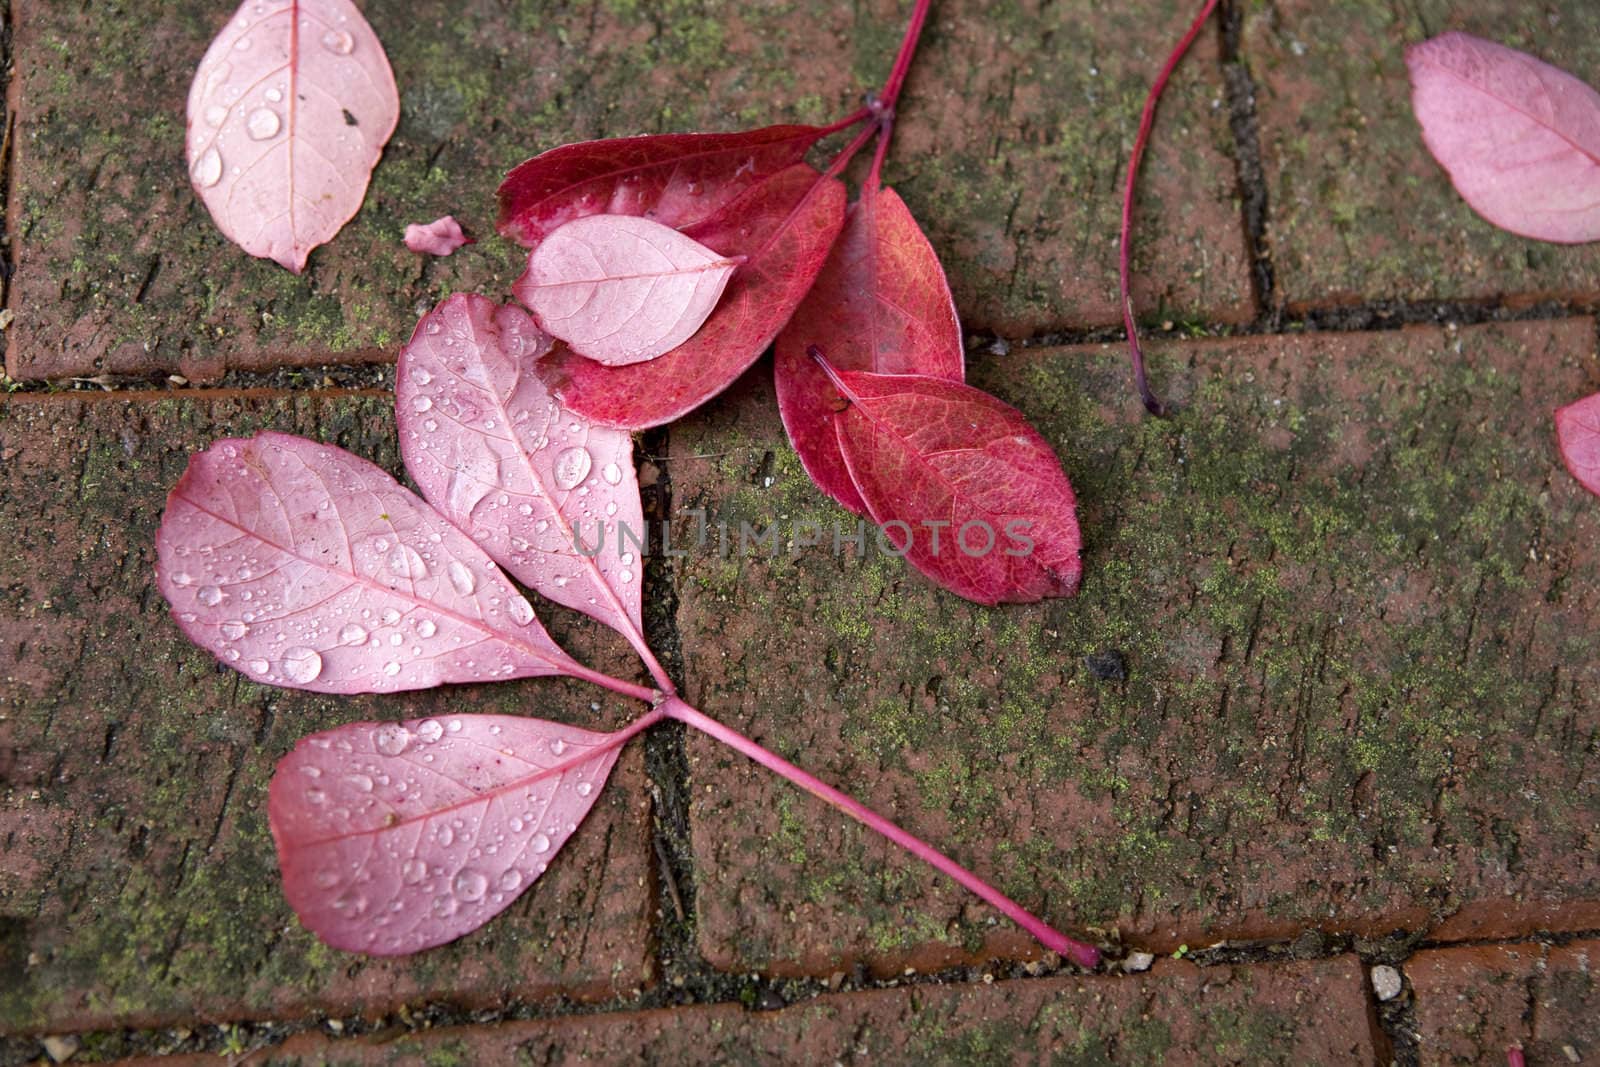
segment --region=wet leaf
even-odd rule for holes
[[[157,539],[157,584],[188,638],[258,682],[334,693],[385,692],[456,683],[587,672],[564,654],[536,620],[532,607],[467,536],[377,466],[339,449],[270,431],[246,440],[225,439],[194,456],[169,498]]]
[[[966,384],[922,376],[835,371],[833,382],[850,404],[834,422],[840,448],[859,493],[888,542],[904,552],[911,563],[943,587],[978,603],[1024,602],[1076,593],[1081,574],[1080,541],[1073,491],[1052,448],[1015,409]]]
[[[404,243],[409,250],[416,253],[443,257],[451,254],[462,246],[474,243],[472,239],[466,236],[457,220],[448,215],[426,224],[409,224],[404,233]]]
[[[814,126],[784,125],[734,133],[660,135],[602,140],[560,146],[516,166],[499,188],[500,233],[526,246],[534,246],[556,228],[576,218],[599,214],[638,215],[680,231],[712,217],[750,188],[797,163],[828,130]]]
[[[575,220],[552,231],[532,250],[526,270],[513,287],[517,297],[532,311],[540,326],[581,355],[613,367],[652,359],[687,341],[711,315],[739,261],[721,256],[679,232],[646,219],[616,215],[598,215]]]
[[[1563,460],[1571,473],[1590,492],[1600,496],[1600,394],[1595,394],[1557,410],[1555,414],[1559,446]]]
[[[481,296],[457,294],[426,315],[400,355],[396,375],[397,424],[406,467],[426,498],[514,577],[550,600],[586,613],[615,628],[639,648],[643,646],[641,611],[643,518],[628,432],[596,425],[561,408],[533,371],[533,362],[549,350],[550,340],[519,307],[498,305]]]
[[[390,66],[377,36],[350,0],[246,0],[209,47],[196,72],[188,100],[187,155],[191,181],[221,231],[251,254],[272,259],[298,274],[312,249],[330,240],[360,208],[371,173],[398,121],[399,101]]]
[[[1446,33],[1409,49],[1406,56],[1411,78],[1414,109],[1428,147],[1469,205],[1491,223],[1517,234],[1552,242],[1575,243],[1600,239],[1600,93],[1573,76],[1524,53],[1462,33]]]
[[[864,516],[868,511],[847,471],[833,425],[840,394],[817,363],[807,355],[807,346],[818,345],[836,369],[892,374],[916,373],[960,382],[964,377],[962,338],[955,306],[936,254],[899,196],[891,189],[869,185],[851,209],[845,227],[818,279],[775,343],[775,374],[779,407],[788,435],[809,475],[824,492],[849,509]]]
[[[360,723],[305,737],[278,765],[269,790],[269,821],[278,852],[286,897],[305,926],[333,948],[383,956],[410,953],[448,942],[475,929],[503,910],[540,876],[597,800],[629,731],[609,735],[526,717],[465,715],[394,723]]]
[[[844,220],[844,187],[834,179],[820,184],[815,170],[798,164],[750,189],[717,216],[684,230],[685,234],[725,257],[745,256],[713,314],[689,340],[654,360],[612,368],[559,348],[537,368],[565,406],[600,423],[634,429],[657,426],[682,416],[725,389],[765,350],[810,289]]]

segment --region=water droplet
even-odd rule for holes
[[[219,104],[213,104],[205,110],[204,117],[208,125],[219,128],[226,119],[228,108]]]
[[[622,478],[622,471],[619,465],[614,463],[607,463],[602,470],[602,476],[607,483],[613,485],[619,484]]]
[[[252,673],[259,675],[266,675],[270,669],[270,664],[266,660],[257,658],[249,661],[246,665]]]
[[[402,725],[397,723],[382,724],[374,730],[374,748],[381,754],[392,757],[402,754],[409,744],[411,738],[410,731]]]
[[[306,801],[314,805],[320,805],[325,802],[326,798],[325,792],[319,789],[313,788],[308,788],[304,795]]]
[[[551,741],[550,746],[551,750],[555,755],[559,756],[563,754],[567,747],[566,743],[562,740],[558,738]]]
[[[277,135],[281,128],[281,119],[277,113],[269,108],[259,108],[250,113],[246,121],[246,130],[251,139],[258,141],[267,140]]]
[[[362,626],[355,623],[349,623],[340,630],[338,637],[340,642],[345,645],[358,645],[367,641],[370,633]]]
[[[339,878],[337,872],[331,869],[324,869],[317,872],[314,877],[314,881],[317,887],[324,890],[329,889],[338,883]]]
[[[397,662],[387,662],[382,669],[383,674],[389,677],[393,677],[397,675],[401,668]]]
[[[619,580],[622,584],[631,583],[634,577],[631,571],[624,569],[618,574]]]
[[[236,620],[229,620],[221,624],[220,630],[223,637],[229,640],[238,640],[244,637],[249,633],[250,627],[246,623]]]
[[[447,571],[451,584],[458,594],[465,596],[470,596],[476,591],[476,580],[471,570],[459,561],[452,560],[448,566]]]
[[[437,631],[437,626],[432,620],[426,619],[422,619],[417,623],[416,628],[418,635],[424,639],[433,637]]]
[[[464,868],[457,873],[452,882],[452,889],[456,896],[465,901],[472,902],[481,899],[486,893],[488,886],[488,879],[483,873],[472,868]]]
[[[426,331],[429,335],[436,335],[441,332],[442,326],[437,320],[427,322]]]
[[[438,842],[441,847],[448,848],[454,843],[455,837],[454,830],[447,824],[443,824],[438,829],[436,836]]]
[[[310,683],[320,675],[322,670],[322,658],[315,650],[302,646],[296,646],[285,651],[281,666],[286,677],[292,681],[301,684]]]
[[[361,792],[372,792],[374,785],[374,781],[370,776],[359,773],[355,773],[347,776],[346,781],[353,787]]]
[[[406,861],[401,868],[402,881],[408,885],[416,885],[427,879],[427,864],[419,859],[413,858]]]
[[[497,884],[499,889],[503,892],[512,892],[519,888],[522,883],[522,877],[520,872],[514,869],[508,869],[499,878]]]
[[[443,727],[437,720],[429,719],[418,725],[417,735],[422,741],[430,743],[437,741],[443,734]]]
[[[269,102],[280,102],[283,97],[282,91],[278,88],[269,88],[264,95]]]
[[[383,624],[391,626],[395,625],[401,620],[401,613],[395,609],[391,608],[383,611],[380,617]]]
[[[510,598],[507,603],[507,609],[513,619],[517,624],[525,626],[533,622],[535,618],[534,610],[526,599],[519,594]]]
[[[347,32],[336,30],[330,30],[322,36],[321,41],[324,48],[337,55],[348,55],[352,52],[354,45],[353,37]]]
[[[402,577],[415,580],[426,576],[427,570],[426,563],[415,549],[408,545],[402,545],[388,558],[389,570]]]
[[[215,606],[221,602],[224,597],[222,590],[218,586],[212,585],[200,586],[196,593],[196,598],[200,604],[210,607]]]
[[[223,164],[219,151],[214,147],[204,152],[195,162],[191,172],[194,180],[201,188],[210,188],[216,185],[222,176]]]
[[[419,395],[413,398],[411,406],[416,413],[424,413],[432,409],[433,405],[432,399],[426,396]]]
[[[235,50],[242,51],[248,50],[252,44],[251,39],[247,36],[241,36],[236,42],[234,46]]]
[[[592,791],[592,784],[588,782],[580,782],[575,786],[577,794],[581,797],[586,797],[590,795]]]
[[[335,910],[346,913],[350,917],[361,917],[367,911],[368,902],[365,896],[352,889],[341,895],[333,901],[332,905]]]
[[[557,487],[563,490],[570,490],[576,487],[587,477],[592,465],[592,457],[584,447],[573,447],[565,450],[557,457],[554,468],[554,479]]]
[[[549,851],[551,847],[551,839],[546,835],[541,833],[535,835],[531,840],[529,846],[535,853],[543,853]]]

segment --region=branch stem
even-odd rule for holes
[[[668,697],[660,707],[666,716],[693,728],[725,744],[872,829],[962,885],[1021,926],[1046,947],[1088,970],[1097,966],[1101,955],[1096,948],[1063,935],[974,874],[920,839],[803,770],[692,707],[677,697]]]

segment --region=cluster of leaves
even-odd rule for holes
[[[989,604],[1072,594],[1081,576],[1073,493],[1054,452],[1017,411],[964,383],[960,328],[938,258],[899,197],[879,181],[899,96],[929,4],[920,0],[884,90],[838,124],[607,140],[559,147],[518,166],[500,186],[501,232],[531,249],[514,293],[529,310],[462,293],[430,310],[398,357],[396,400],[402,457],[421,499],[371,463],[330,446],[275,433],[219,442],[195,457],[171,494],[158,538],[158,584],[188,637],[258,682],[335,693],[382,692],[557,674],[584,679],[650,704],[650,710],[617,733],[595,733],[538,719],[467,715],[403,723],[357,723],[306,738],[276,768],[268,809],[288,899],[306,926],[333,946],[376,954],[415,952],[474,930],[534,882],[593,805],[623,742],[669,717],[715,737],[865,823],[967,886],[1061,954],[1093,967],[1097,950],[1063,936],[930,846],[682,701],[645,640],[641,619],[642,546],[609,534],[587,547],[578,528],[643,532],[630,431],[665,424],[714,397],[773,346],[782,418],[806,468],[827,494],[888,530],[914,566],[958,594]],[[202,62],[190,103],[190,173],[221,227],[245,247],[294,269],[356,209],[380,145],[348,132],[392,128],[393,84],[376,38],[346,0],[247,0]],[[654,686],[608,677],[575,661],[551,639],[514,582],[617,629],[640,655]],[[355,139],[362,147],[361,189],[333,183],[319,168]],[[411,247],[448,254],[465,238],[449,217],[407,234]],[[854,205],[838,175],[875,139],[876,152]],[[804,158],[824,138],[861,128],[820,174]],[[993,531],[1019,532],[1028,551],[999,551]],[[339,107],[358,75],[362,113]]]

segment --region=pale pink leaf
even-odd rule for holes
[[[416,253],[443,257],[448,256],[461,247],[475,242],[465,235],[459,223],[453,216],[448,215],[426,224],[409,224],[404,233],[404,243],[409,250]]]
[[[622,215],[594,215],[570,221],[551,232],[532,250],[526,270],[513,289],[546,331],[568,344],[578,354],[614,367],[641,362],[665,354],[692,337],[714,310],[732,274],[743,259],[722,256],[682,233],[647,219]]]
[[[288,901],[304,925],[333,948],[387,956],[414,952],[459,938],[498,914],[540,876],[595,803],[629,732],[596,733],[542,720],[512,716],[463,715],[407,722],[354,724],[304,738],[279,763],[269,789],[268,814]]]
[[[252,255],[270,258],[298,274],[311,250],[331,239],[360,209],[371,173],[398,121],[398,95],[389,63],[376,35],[350,0],[246,0],[213,41],[198,68],[188,98],[187,155],[191,181],[221,231]]]
[[[1564,244],[1600,240],[1600,94],[1577,78],[1520,51],[1462,33],[1448,33],[1409,48],[1406,56],[1413,90],[1413,104],[1426,144],[1468,204],[1493,224],[1520,235]]]
[[[337,693],[385,692],[459,683],[559,674],[593,675],[568,657],[545,632],[529,604],[472,540],[377,466],[342,450],[271,431],[249,439],[223,439],[193,458],[169,498],[157,539],[157,581],[181,628],[193,641],[258,682]]]
[[[595,424],[562,408],[533,370],[533,363],[550,349],[551,341],[520,307],[499,305],[479,295],[456,294],[426,315],[400,354],[396,375],[397,423],[405,465],[426,498],[517,579],[553,601],[584,612],[617,629],[642,650],[641,608],[643,519],[629,433]]]
[[[1595,394],[1557,410],[1555,414],[1559,447],[1564,461],[1572,475],[1593,494],[1600,495],[1600,394]]]

